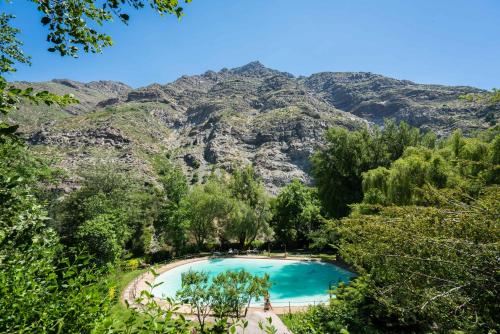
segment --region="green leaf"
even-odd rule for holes
[[[119,16],[122,21],[128,21],[129,19],[129,15],[127,14],[120,14]]]
[[[46,16],[41,19],[41,23],[44,25],[47,25],[51,21],[49,17]]]

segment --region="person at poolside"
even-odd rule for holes
[[[272,306],[270,302],[270,297],[268,293],[267,292],[264,298],[264,311],[267,311],[272,310]]]

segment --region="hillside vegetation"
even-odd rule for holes
[[[172,84],[133,90],[118,84],[99,83],[111,89],[71,83],[85,95],[89,109],[66,109],[73,97],[9,88],[23,98],[23,108],[29,107],[28,101],[48,100],[48,106],[25,109],[25,114],[9,105],[3,111],[11,121],[34,121],[17,129],[5,122],[0,137],[0,329],[1,333],[226,333],[232,327],[245,325],[240,319],[252,297],[265,297],[269,288],[269,276],[255,277],[246,272],[225,272],[209,283],[207,274],[194,272],[184,276],[178,300],[169,300],[170,308],[161,307],[147,290],[137,300],[146,306],[140,311],[117,306],[122,273],[189,254],[254,248],[327,254],[328,258],[340,260],[358,275],[348,284],[335,286],[330,302],[284,318],[294,333],[444,333],[451,332],[492,333],[499,330],[498,287],[500,180],[500,135],[495,113],[487,120],[481,115],[498,107],[495,93],[466,88],[423,86],[369,74],[326,74],[297,79],[255,63],[235,69],[182,78]],[[391,113],[393,106],[381,113],[398,119],[375,119],[356,108],[384,97],[383,91],[408,105]],[[175,315],[179,302],[190,303],[196,310],[197,322]],[[428,111],[420,128],[411,126],[416,119],[405,115],[420,115],[424,109]],[[437,106],[445,101],[459,108],[447,115]],[[206,320],[210,306],[216,311],[215,320]],[[272,324],[264,324],[261,332],[273,333]],[[98,102],[90,96],[112,96]],[[43,122],[44,109],[53,120]],[[56,88],[69,82],[53,82]]]
[[[263,178],[267,190],[273,194],[296,177],[309,185],[312,180],[309,156],[323,145],[325,129],[338,125],[349,130],[359,129],[368,124],[383,125],[385,118],[404,121],[425,131],[432,130],[440,137],[460,128],[467,135],[495,124],[499,116],[499,103],[490,92],[469,87],[454,87],[418,84],[404,80],[398,80],[370,73],[320,73],[305,77],[294,77],[290,74],[269,69],[256,61],[241,67],[184,77],[165,85],[157,84],[135,89],[120,83],[103,81],[85,84],[67,80],[54,80],[50,82],[33,84],[36,90],[47,90],[61,94],[73,94],[81,103],[62,107],[26,104],[8,116],[12,122],[18,123],[34,150],[55,159],[54,164],[69,172],[63,188],[73,189],[78,182],[76,175],[78,169],[99,162],[120,163],[145,175],[153,182],[157,177],[151,164],[151,156],[157,154],[167,155],[194,181],[210,173],[213,165],[230,171],[234,164],[253,164],[257,174]]]

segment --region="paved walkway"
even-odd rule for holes
[[[248,320],[248,325],[244,333],[241,328],[237,328],[237,333],[254,334],[260,334],[264,332],[259,328],[259,322],[262,322],[264,324],[268,324],[268,319],[270,316],[272,320],[272,324],[276,329],[278,334],[293,334],[285,325],[279,317],[273,312],[266,312],[262,310],[252,310],[247,313],[246,319]]]

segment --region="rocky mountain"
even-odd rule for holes
[[[54,165],[64,168],[72,175],[87,164],[110,163],[119,164],[155,179],[154,162],[158,156],[167,156],[181,166],[196,183],[215,166],[229,170],[235,166],[253,164],[272,194],[295,177],[309,183],[309,158],[313,151],[322,145],[324,131],[330,126],[340,126],[351,129],[383,123],[385,117],[393,118],[443,134],[460,127],[466,132],[486,128],[499,117],[500,105],[486,103],[484,99],[465,99],[459,97],[486,94],[484,90],[468,87],[456,87],[417,84],[406,80],[398,80],[370,73],[320,73],[305,77],[295,77],[290,74],[267,68],[257,61],[238,68],[208,71],[200,75],[182,77],[166,85],[154,84],[134,90],[123,83],[102,81],[85,84],[67,80],[55,80],[45,83],[30,84],[37,89],[44,89],[58,93],[72,93],[81,101],[80,105],[63,108],[26,105],[11,115],[12,120],[20,123],[34,151],[51,158]]]
[[[124,83],[111,81],[95,81],[87,83],[78,82],[67,79],[55,79],[48,82],[30,83],[32,82],[16,82],[17,85],[23,88],[28,87],[33,87],[38,91],[42,91],[46,90],[59,95],[71,94],[80,102],[77,104],[73,104],[64,108],[53,106],[48,107],[44,105],[39,105],[35,106],[28,104],[22,104],[17,112],[10,115],[12,121],[18,123],[28,132],[37,130],[45,123],[50,123],[64,118],[87,113],[95,110],[99,102],[128,93],[132,88]]]

